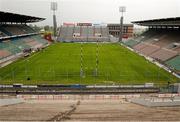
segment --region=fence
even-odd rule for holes
[[[113,95],[104,95],[106,94],[98,95],[65,95],[61,94],[63,95],[17,95],[17,98],[20,98],[26,100],[117,100],[128,99],[141,98],[145,96],[142,94],[129,94]],[[159,98],[168,98],[179,97],[180,95],[180,94],[153,94],[154,97]]]

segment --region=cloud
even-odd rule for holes
[[[153,19],[156,18],[163,18],[179,16],[180,12],[180,1],[178,0],[0,0],[0,10],[5,11],[13,12],[23,14],[34,16],[44,17],[47,18],[44,22],[40,23],[42,25],[52,25],[52,13],[50,9],[50,1],[54,1],[58,3],[57,18],[58,25],[64,22],[98,22],[115,23],[119,23],[120,14],[119,11],[119,6],[125,6],[127,7],[127,11],[125,14],[125,22],[128,23],[135,20]]]

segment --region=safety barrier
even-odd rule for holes
[[[21,98],[25,100],[119,100],[124,99],[139,98],[143,96],[143,94],[126,94],[122,95],[124,94],[118,95],[68,95],[62,94],[60,95],[17,95],[17,98]],[[158,98],[166,98],[179,97],[180,95],[180,94],[155,94],[152,96],[156,96]]]
[[[17,95],[17,98],[21,98],[25,100],[119,100],[129,98],[139,98],[140,96],[140,94],[135,94],[131,95]]]

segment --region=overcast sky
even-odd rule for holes
[[[180,0],[56,0],[58,4],[57,19],[58,25],[62,24],[64,22],[83,22],[102,23],[100,22],[107,23],[119,23],[119,19],[120,15],[119,10],[119,6],[125,6],[127,7],[127,11],[125,14],[125,23],[130,23],[131,21],[142,20],[159,18],[178,17],[180,16]],[[46,18],[46,20],[37,24],[41,25],[52,25],[52,13],[50,10],[50,2],[55,0],[4,0],[0,0],[0,11],[4,11],[22,14],[40,17]]]

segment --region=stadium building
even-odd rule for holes
[[[27,23],[33,23],[41,21],[45,20],[42,18],[30,16],[17,14],[5,12],[0,12],[0,65],[3,66],[9,62],[11,62],[22,56],[27,56],[28,54],[29,53],[34,50],[38,50],[42,48],[48,44],[47,41],[46,41],[39,35],[40,33],[35,31],[35,30],[27,25]]]
[[[139,21],[135,21],[130,24],[123,24],[123,15],[128,5],[119,7],[119,11],[121,15],[120,24],[111,23],[107,24],[103,23],[64,23],[57,29],[56,15],[58,6],[58,2],[51,2],[53,28],[48,24],[39,32],[29,25],[38,22],[45,20],[45,18],[24,15],[5,12],[0,12],[0,121],[133,121],[180,121],[180,26],[180,17],[174,18],[167,18]],[[73,13],[79,13],[78,17],[79,16],[86,16],[89,11],[89,18],[96,19],[97,15],[107,18],[109,12],[103,15],[103,10],[111,10],[112,7],[118,5],[108,1],[111,5],[110,9],[104,4],[99,12],[98,10],[101,3],[76,1],[76,4],[83,4],[74,8],[79,11]],[[24,2],[20,7],[17,0],[18,9],[27,9],[25,5],[31,8],[31,13],[41,11],[48,13],[48,4],[42,4],[42,1],[36,2]],[[137,36],[133,33],[135,24],[148,27],[148,29]],[[66,8],[70,5],[74,5],[74,1],[65,3],[60,4],[64,4],[63,11],[75,10],[73,8]],[[71,20],[75,17],[70,15],[65,16],[66,11],[60,20],[66,19]],[[15,6],[6,6],[5,7],[11,10],[11,7],[15,10]],[[150,6],[149,3],[139,4],[145,8],[145,5]],[[138,11],[143,15],[147,11]],[[38,8],[29,5],[42,6]],[[80,14],[81,8],[86,8]],[[112,14],[108,16],[113,20]],[[77,19],[84,19],[88,17],[82,17]],[[132,5],[132,1],[126,2]],[[6,4],[9,2],[3,2],[4,6]],[[96,11],[95,15],[90,13]]]
[[[32,51],[38,51],[42,48],[48,46],[48,42],[41,38],[38,32],[29,27],[26,23],[38,22],[44,20],[44,18],[40,18],[10,13],[1,12],[3,17],[4,13],[6,17],[2,19],[0,28],[1,34],[1,43],[0,47],[1,55],[1,71],[0,79],[2,83],[12,82],[16,80],[26,84],[47,84],[52,80],[51,84],[62,83],[75,83],[77,84],[83,81],[84,84],[92,84],[92,81],[104,84],[104,81],[109,82],[127,84],[131,82],[131,84],[151,82],[155,81],[161,83],[162,80],[163,83],[172,82],[176,82],[177,78],[171,74],[156,66],[152,63],[148,63],[148,61],[140,56],[120,45],[120,43],[97,43],[100,42],[111,42],[111,36],[109,36],[109,29],[118,29],[117,26],[100,25],[89,23],[65,23],[59,28],[57,40],[61,42],[87,42],[85,43],[59,43],[51,45],[46,49],[34,56],[27,58],[29,60],[21,61],[21,63],[14,62],[13,64],[14,70],[10,66],[4,67],[20,57],[29,56]],[[175,62],[174,72],[178,73],[179,69],[175,69],[178,65],[178,59],[179,39],[177,26],[172,28],[168,27],[165,29],[159,29],[152,27],[140,37],[132,40],[124,40],[124,44],[131,47],[145,57],[151,57],[152,61],[157,61],[170,67],[171,59]],[[16,18],[16,21],[11,21],[10,17]],[[143,47],[138,50],[139,45],[143,45]],[[129,32],[132,31],[133,26],[131,26],[131,30],[129,27]],[[140,70],[136,70],[137,66]],[[166,41],[163,43],[163,38]],[[129,62],[130,59],[134,62]],[[22,68],[21,72],[18,71]],[[92,43],[86,43],[88,42],[94,42]],[[139,64],[141,61],[141,67]],[[113,68],[107,68],[112,66]],[[122,67],[120,68],[115,68],[116,67]]]
[[[65,24],[61,26],[59,30],[58,39],[59,41],[68,42],[80,42],[82,41],[87,42],[106,41],[110,41],[109,35],[109,31],[107,27],[105,26],[93,26],[93,24],[91,23],[79,23],[72,25],[74,24],[69,24],[65,23]]]
[[[60,27],[59,32],[58,40],[60,41],[69,42],[79,42],[83,40],[85,42],[96,42],[97,40],[101,42],[113,41],[111,37],[119,38],[120,26],[119,24],[106,24],[108,25],[101,24],[83,23],[76,23],[78,24],[72,23],[62,23],[64,24]],[[123,38],[132,38],[133,36],[133,24],[124,24],[123,29]]]
[[[125,41],[124,44],[130,47],[137,52],[144,56],[149,58],[153,61],[156,61],[164,65],[160,65],[166,69],[167,67],[172,71],[180,75],[180,55],[179,57],[180,51],[180,34],[179,36],[180,30],[180,18],[178,17],[176,18],[169,18],[157,19],[141,21],[135,21],[131,23],[133,23],[142,26],[147,26],[149,29],[140,36],[139,37],[134,39],[134,40]]]
[[[119,38],[120,34],[120,24],[108,24],[107,26],[109,30],[109,34],[117,38]],[[133,24],[124,24],[123,27],[123,38],[132,38],[133,36]]]

